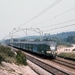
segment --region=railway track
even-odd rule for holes
[[[58,59],[52,60],[55,62],[59,64],[61,64],[70,68],[75,69],[75,63],[70,61],[65,60],[57,58]]]
[[[54,75],[74,75],[69,73],[68,73],[62,70],[58,69],[57,68],[50,65],[39,60],[31,56],[27,55],[26,54],[27,59],[39,66],[44,69],[50,73]]]
[[[34,58],[36,57],[32,57],[34,56],[23,51],[23,53],[25,53],[28,60],[29,60],[35,64],[39,66],[51,74],[56,75],[75,75],[75,74],[72,73],[68,71],[68,72],[64,70],[57,68],[54,66],[52,66],[52,65],[40,60],[38,59],[40,58],[36,59],[38,57]],[[73,69],[75,69],[75,65],[74,67],[75,63],[68,62],[60,59],[54,59],[56,60],[52,60],[50,61],[55,62],[59,64],[64,65]],[[67,63],[69,64],[64,64],[63,62]],[[49,61],[49,60],[48,59],[48,61]]]

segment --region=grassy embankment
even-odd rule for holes
[[[2,61],[13,63],[15,63],[19,65],[19,64],[23,65],[27,65],[25,54],[23,54],[19,49],[16,53],[18,54],[16,54],[13,52],[12,52],[10,47],[6,47],[2,45],[0,45],[0,65]]]
[[[75,61],[75,53],[63,53],[65,52],[61,53],[57,56],[59,57],[71,60]]]

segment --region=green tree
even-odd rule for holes
[[[74,43],[75,43],[75,36],[68,36],[67,41],[67,42]]]

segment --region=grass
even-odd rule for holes
[[[12,52],[10,47],[6,47],[2,45],[0,45],[0,52],[5,54],[7,56],[14,57],[15,53],[14,55],[14,52]]]
[[[75,53],[63,53],[65,52],[61,53],[58,55],[59,57],[68,59],[73,60],[75,61]]]
[[[12,52],[10,47],[6,47],[2,45],[0,45],[0,65],[2,61],[11,62],[13,62],[11,60],[13,59],[15,55],[14,52]]]
[[[22,52],[18,50],[16,53],[18,54],[16,56],[15,54],[13,51],[12,52],[10,47],[6,47],[2,45],[0,45],[0,65],[2,61],[13,63],[11,62],[15,63],[23,65],[21,64],[26,65],[27,65],[25,54],[22,53]]]

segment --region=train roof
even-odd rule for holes
[[[40,44],[44,44],[51,45],[52,44],[57,45],[57,43],[53,41],[42,41],[34,42],[36,41],[33,42],[28,41],[24,42],[12,42],[14,43],[18,43],[29,44],[33,44],[37,45]]]

